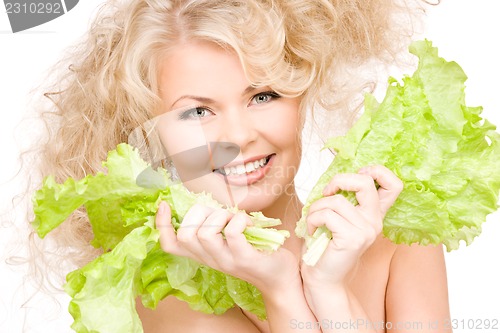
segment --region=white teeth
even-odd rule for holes
[[[254,162],[248,162],[245,166],[245,170],[248,174],[249,173],[253,171],[255,171],[255,167],[253,163]]]
[[[225,176],[226,175],[242,175],[246,173],[250,173],[262,167],[266,164],[267,158],[262,158],[262,159],[251,162],[249,162],[244,165],[243,164],[235,166],[229,167],[225,167],[223,168]]]
[[[238,165],[236,168],[238,174],[241,175],[247,172],[246,171],[246,170],[244,165]]]

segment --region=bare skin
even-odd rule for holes
[[[304,244],[294,234],[295,224],[300,216],[302,206],[294,190],[294,173],[282,171],[299,168],[301,152],[300,133],[302,124],[299,115],[300,97],[291,98],[275,95],[270,87],[254,87],[247,79],[237,56],[210,43],[194,42],[174,48],[165,58],[160,76],[161,97],[165,105],[158,127],[164,147],[172,155],[211,142],[232,142],[242,150],[234,163],[240,165],[265,159],[258,170],[236,175],[231,171],[223,177],[211,167],[203,176],[184,183],[191,191],[210,191],[217,200],[226,204],[237,203],[240,209],[263,212],[266,216],[280,219],[292,236],[279,251],[267,255],[253,248],[245,239],[243,231],[251,222],[243,213],[235,214],[198,205],[191,208],[175,233],[171,224],[170,209],[164,202],[160,205],[156,219],[162,249],[166,252],[186,257],[254,284],[262,293],[268,320],[264,322],[236,307],[219,316],[203,314],[192,310],[185,304],[170,296],[153,311],[137,306],[146,333],[175,332],[349,332],[384,332],[400,328],[399,332],[444,332],[442,322],[449,316],[445,266],[441,247],[397,246],[381,236],[383,218],[402,190],[402,182],[384,166],[370,166],[352,174],[335,175],[324,191],[323,197],[311,206],[306,221],[309,233],[324,225],[334,236],[324,254],[314,267],[303,265],[300,260]],[[211,163],[200,163],[198,158],[173,161],[178,170],[200,168]],[[359,204],[355,206],[336,193],[340,190],[353,191]],[[436,328],[428,322],[442,323]],[[231,186],[228,192],[226,182]]]

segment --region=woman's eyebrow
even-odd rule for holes
[[[201,103],[206,104],[212,104],[216,102],[212,99],[207,97],[198,96],[194,95],[184,95],[180,97],[172,103],[171,107],[172,109],[174,105],[181,100],[186,99],[190,99],[195,100]]]
[[[201,96],[193,95],[183,95],[173,102],[170,108],[173,108],[174,105],[181,100],[186,99],[192,99],[204,104],[212,104],[216,101],[210,98]],[[242,94],[242,96],[246,95],[254,91],[260,89],[254,86],[250,85],[246,87]]]
[[[246,95],[254,91],[259,89],[260,88],[251,85],[247,87],[246,87],[242,94],[242,96]]]

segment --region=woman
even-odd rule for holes
[[[133,129],[155,118],[162,146],[172,166],[188,189],[196,192],[207,191],[223,204],[281,219],[292,236],[278,252],[271,254],[260,253],[247,243],[241,232],[250,222],[242,215],[196,205],[189,211],[176,234],[170,226],[170,208],[163,202],[156,217],[163,251],[185,256],[254,284],[262,292],[269,320],[261,321],[237,307],[219,316],[194,312],[176,298],[168,297],[153,311],[137,306],[146,332],[213,332],[362,331],[445,331],[445,326],[428,324],[449,318],[445,266],[441,247],[404,246],[392,244],[380,234],[384,214],[396,199],[402,187],[399,179],[383,166],[368,166],[357,173],[337,175],[324,190],[325,197],[312,205],[307,220],[309,232],[322,225],[329,228],[334,236],[326,252],[315,266],[302,265],[300,259],[304,244],[292,232],[303,208],[295,190],[294,179],[301,157],[301,134],[307,111],[321,108],[337,114],[356,97],[362,76],[345,75],[346,71],[375,58],[387,60],[398,50],[403,35],[396,13],[405,9],[397,4],[386,1],[283,1],[111,1],[98,16],[82,49],[70,57],[70,70],[62,84],[51,97],[57,107],[56,133],[44,148],[43,174],[56,174],[60,181],[98,171],[106,152],[127,138]],[[97,254],[88,250],[91,230],[83,213],[73,216],[73,225],[60,231],[60,239],[87,249],[75,261],[85,262]],[[355,207],[335,193],[341,190],[355,191],[359,204]],[[212,147],[208,155],[195,153],[203,146]],[[381,186],[377,191],[374,180]]]

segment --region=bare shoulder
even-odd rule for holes
[[[185,302],[181,301],[174,297],[170,296],[160,302],[155,310],[148,309],[142,306],[139,299],[136,307],[143,325],[144,331],[146,333],[181,332],[190,333],[203,333],[207,332],[228,333],[238,332],[247,333],[256,333],[261,332],[257,328],[242,312],[239,308],[233,308],[220,315],[211,315],[192,310]]]
[[[429,277],[429,273],[432,279],[439,278],[446,278],[446,274],[445,261],[443,248],[440,244],[436,246],[432,245],[424,246],[416,244],[409,246],[404,244],[396,245],[396,247],[392,257],[390,268],[390,275],[393,277],[398,278],[398,282],[401,283],[415,279],[423,281],[427,280]]]
[[[404,245],[397,245],[390,264],[386,298],[386,306],[387,316],[394,321],[407,321],[417,323],[428,323],[429,321],[443,323],[449,318],[449,309],[447,281],[445,260],[442,246],[423,246],[415,244],[410,246]],[[446,331],[441,324],[438,329],[432,332]]]

